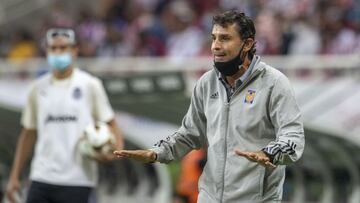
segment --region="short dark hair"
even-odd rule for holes
[[[243,13],[235,10],[230,10],[222,13],[218,14],[213,17],[213,25],[219,25],[223,27],[226,27],[230,25],[235,24],[237,25],[237,30],[242,40],[243,39],[251,38],[255,40],[255,36],[256,32],[254,24],[251,18],[247,16]],[[252,48],[249,53],[251,58],[256,52],[255,46],[255,42]]]

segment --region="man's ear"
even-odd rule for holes
[[[250,38],[246,39],[244,43],[245,43],[244,48],[244,52],[249,52],[253,46],[255,42],[253,38]]]

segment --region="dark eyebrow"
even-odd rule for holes
[[[220,36],[224,37],[224,36],[228,37],[232,36],[229,34],[220,34]]]
[[[219,34],[218,37],[223,37],[221,38],[226,37],[231,37],[231,35],[229,34]],[[215,37],[215,34],[211,34],[212,37]]]

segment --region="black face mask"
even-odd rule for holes
[[[232,59],[228,61],[224,62],[215,62],[214,60],[214,64],[217,70],[222,74],[226,76],[230,76],[235,74],[239,71],[239,67],[243,64],[243,60],[240,57],[241,54],[244,47],[245,43],[244,43],[237,56],[236,56]]]

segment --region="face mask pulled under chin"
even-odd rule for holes
[[[214,61],[214,65],[217,70],[223,75],[227,76],[231,76],[235,74],[239,71],[240,67],[243,63],[243,61],[240,56],[244,47],[245,43],[244,43],[237,56],[230,60],[225,62],[218,62]]]
[[[52,70],[58,70],[62,71],[67,69],[71,64],[72,62],[72,58],[71,53],[64,53],[60,54],[48,54],[47,56],[47,60]]]
[[[243,62],[240,57],[240,52],[237,56],[230,60],[225,62],[218,62],[214,61],[215,68],[222,74],[226,76],[230,76],[236,74],[239,70],[240,64],[241,66]]]

